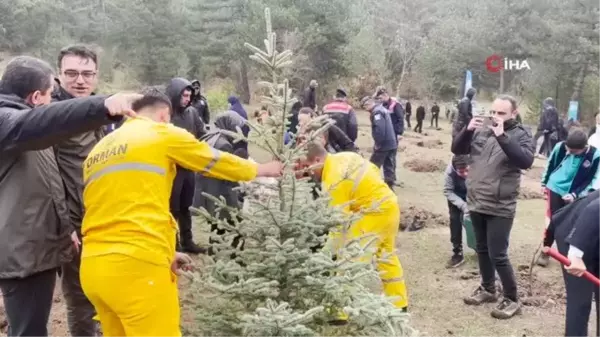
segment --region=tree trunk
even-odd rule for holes
[[[249,104],[250,102],[251,97],[249,84],[248,77],[248,70],[246,62],[246,60],[242,58],[240,61],[240,78],[239,76],[240,97],[241,101],[245,104]]]
[[[401,89],[405,75],[406,68],[406,64],[404,61],[402,67],[401,71],[400,78],[398,81],[396,88],[396,97],[400,97],[401,92]]]
[[[581,95],[581,93],[585,79],[588,66],[589,62],[585,61],[582,65],[575,81],[574,88],[573,92],[571,96],[571,101],[578,101]],[[581,103],[580,101],[578,105],[577,120],[581,119],[580,113],[582,104]]]

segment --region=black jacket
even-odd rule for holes
[[[504,127],[505,133],[497,138],[491,129],[484,127],[475,131],[470,131],[465,127],[454,138],[452,145],[452,153],[459,155],[469,154],[471,158],[471,164],[466,184],[468,192],[467,197],[469,211],[509,218],[515,217],[517,200],[521,179],[521,170],[529,169],[533,163],[535,149],[531,134],[520,124],[513,119],[505,122]]]
[[[472,96],[467,96],[460,100],[457,107],[458,109],[458,114],[455,119],[453,126],[452,136],[455,137],[458,132],[459,132],[469,124],[473,116],[472,111]]]
[[[538,129],[550,133],[558,130],[559,126],[559,117],[558,112],[554,106],[552,100],[546,99],[543,103],[543,107],[542,112],[540,118],[540,124],[538,125]]]
[[[52,146],[62,142],[76,135],[91,131],[122,119],[109,116],[104,105],[105,97],[76,98],[35,108],[28,106],[23,99],[13,95],[0,95],[0,279],[20,278],[57,267],[71,260],[73,252],[70,236],[74,229],[67,210],[64,185],[61,179],[57,162]]]
[[[316,107],[316,92],[315,88],[308,87],[305,91],[304,93],[303,100],[303,107],[308,107],[314,110]]]
[[[82,164],[92,149],[103,137],[105,133],[103,127],[83,133],[74,136],[54,146],[56,158],[61,177],[64,183],[67,203],[71,220],[74,227],[80,228],[84,213],[82,193],[84,188]],[[52,95],[53,101],[62,101],[75,98],[61,87],[57,80],[57,85]]]
[[[194,98],[192,99],[192,103],[191,105],[196,111],[198,115],[202,121],[205,125],[210,123],[210,112],[208,102],[206,98],[200,94],[195,94]]]
[[[421,121],[425,119],[425,116],[426,112],[424,107],[423,106],[419,106],[416,111],[416,117],[417,121]]]
[[[433,105],[431,109],[432,115],[437,116],[439,116],[440,109],[438,105]]]
[[[326,146],[329,152],[335,153],[342,152],[359,152],[353,141],[339,128],[335,125],[332,125],[327,131],[327,142]]]
[[[410,116],[412,113],[412,106],[410,102],[408,100],[405,105],[405,112],[407,116]]]
[[[205,134],[205,126],[196,109],[190,106],[182,107],[180,103],[182,92],[186,89],[192,90],[191,82],[183,78],[174,78],[169,83],[166,89],[166,92],[171,101],[173,112],[171,118],[171,123],[174,125],[185,129],[199,139]]]
[[[404,110],[401,104],[393,99],[391,97],[387,102],[383,102],[383,106],[390,112],[390,118],[392,122],[396,136],[401,136],[404,131]]]

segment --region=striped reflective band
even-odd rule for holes
[[[211,147],[210,148],[210,149],[213,155],[213,157],[206,167],[200,172],[205,174],[210,172],[210,171],[214,166],[220,158],[220,152],[217,150]]]
[[[166,175],[166,170],[159,166],[150,164],[142,163],[121,163],[119,164],[112,165],[104,168],[95,172],[89,176],[85,183],[86,185],[92,181],[106,174],[115,172],[124,171],[142,171],[160,174],[161,175]]]
[[[404,282],[404,277],[395,277],[397,278],[383,279],[383,278],[381,279],[382,283],[387,283],[385,284],[400,282]]]
[[[353,185],[353,187],[351,193],[355,193],[368,168],[368,162],[364,161],[357,175],[354,180]]]

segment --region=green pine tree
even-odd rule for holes
[[[371,335],[404,336],[416,333],[408,325],[408,315],[392,305],[391,299],[373,292],[373,284],[380,282],[373,261],[361,261],[357,259],[371,245],[362,248],[356,239],[336,251],[336,259],[330,248],[314,249],[327,243],[327,232],[335,226],[342,226],[342,236],[357,217],[350,218],[342,213],[340,209],[329,207],[327,195],[314,200],[312,194],[312,184],[306,179],[296,179],[292,164],[303,154],[303,148],[284,145],[283,135],[287,125],[289,107],[294,103],[287,80],[280,78],[281,69],[291,65],[291,51],[277,52],[276,36],[271,27],[270,11],[266,8],[266,36],[264,50],[246,43],[247,48],[254,53],[249,57],[268,70],[270,81],[260,82],[267,93],[262,100],[273,112],[270,122],[262,125],[251,125],[253,133],[252,141],[286,164],[285,175],[273,186],[258,186],[252,183],[249,189],[263,188],[261,195],[249,193],[247,197],[248,207],[242,211],[229,209],[235,223],[230,224],[221,219],[216,219],[200,209],[201,217],[218,223],[220,227],[230,231],[214,246],[218,251],[212,264],[200,272],[186,301],[192,303],[195,312],[194,319],[201,334],[216,336],[305,336],[330,335]],[[333,326],[327,323],[335,318],[341,308],[348,316],[348,323],[343,326]],[[235,235],[241,235],[245,242],[243,250],[230,247]],[[330,122],[323,117],[314,122],[324,125],[310,136],[314,137],[326,130]],[[222,209],[227,209],[223,201],[214,198]]]

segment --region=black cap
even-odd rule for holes
[[[347,95],[346,90],[342,88],[338,88],[337,90],[336,88],[336,97],[347,97]]]

